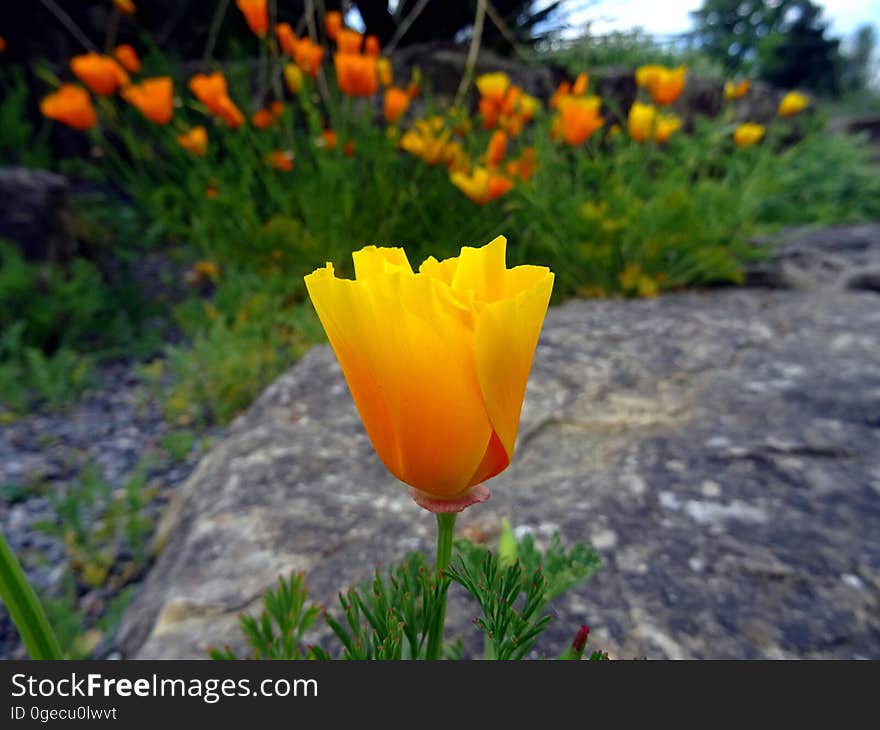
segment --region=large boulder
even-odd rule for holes
[[[750,264],[746,271],[747,283],[774,288],[815,289],[820,288],[866,290],[880,292],[880,224],[874,223],[851,226],[804,228],[791,228],[771,237],[762,238],[755,243],[770,252],[768,258]]]
[[[514,463],[491,483],[492,499],[463,513],[457,530],[476,539],[494,540],[502,517],[543,541],[558,530],[565,542],[590,541],[605,563],[588,583],[554,603],[551,628],[539,646],[550,656],[562,650],[582,621],[592,627],[592,643],[618,657],[721,658],[880,657],[880,301],[874,293],[823,289],[808,292],[741,289],[665,296],[654,300],[572,301],[549,312],[533,366]],[[269,387],[203,460],[165,517],[158,560],[127,614],[121,636],[125,656],[145,658],[204,657],[209,645],[243,646],[236,624],[239,612],[259,609],[261,594],[282,574],[303,570],[316,600],[329,603],[339,591],[414,548],[431,552],[435,522],[386,471],[370,447],[331,349],[320,345]],[[453,628],[468,633],[476,608],[456,593],[450,611]]]
[[[70,184],[64,176],[49,171],[17,167],[0,167],[0,239],[8,239],[17,244],[27,259],[38,261],[62,261],[71,258],[76,250],[76,241],[74,236],[69,205]]]

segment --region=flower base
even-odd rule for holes
[[[412,498],[421,507],[436,514],[445,513],[457,513],[475,504],[487,501],[491,495],[490,490],[484,484],[477,485],[467,493],[451,499],[438,499],[413,488],[409,490]]]

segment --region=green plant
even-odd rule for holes
[[[540,550],[530,535],[518,544],[507,529],[508,547],[499,554],[465,540],[457,540],[451,566],[439,580],[423,555],[414,552],[386,571],[377,571],[372,582],[339,594],[340,618],[324,610],[326,623],[342,646],[336,659],[416,659],[429,657],[428,644],[430,629],[441,609],[443,595],[450,580],[462,586],[483,612],[473,623],[486,634],[486,659],[515,659],[525,657],[552,618],[543,611],[551,600],[587,579],[599,564],[598,556],[582,543],[566,552],[556,534],[546,550]],[[319,645],[305,643],[306,635],[322,611],[308,600],[303,575],[295,575],[288,579],[280,578],[278,587],[265,593],[263,610],[258,617],[244,615],[239,619],[242,632],[253,650],[252,658],[292,659],[297,658],[332,659],[331,651]],[[460,637],[446,644],[444,656],[457,657],[464,650]],[[211,650],[214,659],[236,659],[236,654],[229,648]],[[597,651],[590,659],[604,658]]]
[[[84,470],[76,483],[50,496],[55,515],[54,519],[37,523],[36,528],[63,540],[72,574],[87,585],[93,587],[102,586],[112,577],[117,585],[123,585],[137,573],[148,558],[147,539],[153,528],[152,520],[144,513],[155,491],[146,485],[147,462],[142,462],[117,491],[103,479],[97,467],[93,465]]]

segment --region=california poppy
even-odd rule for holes
[[[281,51],[285,54],[291,57],[295,57],[296,48],[298,41],[293,29],[289,23],[284,22],[276,24],[275,29],[276,37],[278,41]]]
[[[397,87],[387,88],[384,95],[384,113],[386,121],[390,124],[394,124],[398,120],[400,116],[406,112],[410,102],[409,96],[405,90]]]
[[[88,92],[81,87],[73,84],[64,84],[54,92],[48,95],[41,101],[40,108],[42,114],[48,118],[61,122],[75,129],[82,130],[88,129],[95,125],[97,118]]]
[[[236,4],[244,16],[247,23],[253,33],[259,37],[263,37],[267,34],[268,25],[267,0],[236,0]]]
[[[672,135],[681,128],[681,121],[677,116],[670,114],[658,114],[656,120],[654,130],[654,138],[656,142],[661,144],[667,142]]]
[[[559,105],[559,127],[563,138],[569,145],[576,146],[584,143],[597,130],[604,124],[604,120],[599,113],[600,102],[598,97],[579,97],[572,96],[562,99]]]
[[[334,55],[334,60],[339,88],[345,95],[366,97],[374,95],[378,90],[378,80],[376,70],[376,61],[374,57],[350,53],[338,53]],[[342,30],[338,37],[342,37]]]
[[[319,44],[314,43],[308,38],[303,38],[296,44],[295,57],[295,61],[304,73],[314,78],[320,68],[324,52],[324,48]]]
[[[355,404],[377,454],[393,475],[410,486],[413,499],[431,511],[457,511],[489,497],[482,483],[506,469],[512,460],[528,376],[555,278],[548,268],[535,266],[505,267],[506,238],[500,236],[482,248],[463,247],[459,256],[439,262],[431,256],[414,273],[402,249],[367,247],[354,253],[355,280],[336,279],[332,263],[305,277],[306,287],[340,364]]]
[[[325,16],[325,27],[329,38],[335,41],[337,37],[338,32],[342,27],[343,20],[341,12],[337,11],[328,11]]]
[[[199,125],[186,132],[179,134],[177,139],[180,146],[187,151],[198,156],[205,156],[207,149],[207,145],[208,139],[207,132],[204,126]]]
[[[378,38],[374,35],[368,35],[365,40],[363,54],[370,56],[379,57],[381,53],[381,50]]]
[[[792,116],[800,112],[809,105],[809,98],[803,94],[795,91],[790,91],[784,95],[779,104],[778,109],[778,115],[784,118]]]
[[[156,124],[166,124],[171,120],[173,113],[173,80],[169,77],[158,77],[145,80],[136,85],[130,85],[123,89],[122,94],[123,98],[141,111],[141,113]]]
[[[748,147],[755,144],[761,140],[765,134],[765,130],[764,126],[754,123],[743,123],[734,130],[732,137],[736,145],[741,148]]]
[[[141,62],[134,48],[128,44],[120,44],[114,50],[114,56],[118,62],[122,65],[124,69],[130,73],[135,74],[139,73],[141,69]]]
[[[631,138],[639,142],[645,142],[653,136],[654,125],[657,113],[656,108],[652,105],[639,102],[634,102],[629,110],[628,121],[628,129]]]
[[[340,29],[337,33],[336,38],[336,42],[339,53],[346,54],[359,54],[361,50],[363,35],[356,31],[348,29]]]
[[[92,52],[73,57],[70,61],[70,67],[76,77],[84,83],[95,95],[111,95],[118,89],[128,83],[129,79],[125,71],[114,58]]]
[[[500,130],[498,130],[493,133],[488,146],[486,156],[486,166],[493,167],[500,165],[504,158],[508,140],[507,134]]]
[[[504,195],[513,188],[513,182],[505,176],[477,165],[469,175],[463,172],[453,172],[450,176],[450,181],[474,202],[479,205],[484,205]]]
[[[658,67],[649,81],[648,89],[655,103],[662,105],[668,105],[674,102],[680,95],[685,86],[686,70],[684,65],[674,69],[668,69],[664,67]]]

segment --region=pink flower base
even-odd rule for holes
[[[410,495],[419,506],[433,513],[447,513],[460,512],[472,505],[487,501],[491,495],[490,490],[485,485],[481,484],[475,486],[467,493],[451,499],[438,499],[419,491],[414,488],[410,488]]]

